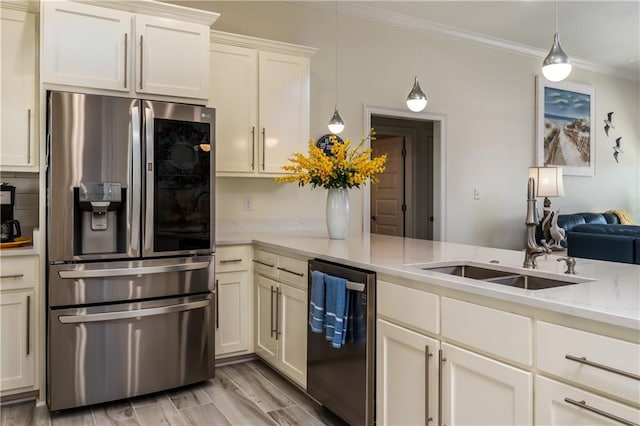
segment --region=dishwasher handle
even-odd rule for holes
[[[144,309],[113,312],[78,315],[65,315],[58,317],[59,322],[65,324],[72,324],[94,322],[117,320],[167,314],[203,308],[210,304],[210,300],[202,300],[188,303]]]

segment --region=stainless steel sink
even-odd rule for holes
[[[494,268],[491,265],[481,266],[464,263],[457,264],[437,265],[412,265],[425,271],[429,271],[473,279],[513,287],[531,290],[539,290],[576,284],[591,281],[587,279],[576,277],[568,277],[550,278],[536,274],[522,273],[522,270],[502,266]]]

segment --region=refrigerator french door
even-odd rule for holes
[[[213,320],[215,316],[214,271],[215,233],[214,202],[214,160],[215,110],[201,106],[65,92],[49,92],[47,99],[47,284],[48,328],[47,351],[47,399],[50,409],[57,410],[129,397],[205,380],[214,376],[214,347]]]

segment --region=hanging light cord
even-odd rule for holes
[[[555,32],[557,35],[558,31],[558,1],[556,0],[555,3]]]
[[[335,105],[337,109],[338,91],[338,0],[336,0],[335,5]]]

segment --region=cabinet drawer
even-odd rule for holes
[[[594,334],[544,322],[537,322],[537,347],[536,351],[537,367],[542,370],[559,377],[603,392],[609,393],[637,404],[640,400],[640,345],[623,341],[605,336]]]
[[[308,285],[308,266],[306,261],[291,258],[283,256],[279,256],[278,268],[279,280],[282,282],[289,283],[306,290]]]
[[[215,273],[229,272],[244,271],[248,270],[248,253],[247,246],[225,246],[223,247],[217,247],[215,256],[216,262]]]
[[[0,289],[4,290],[33,287],[37,284],[38,270],[38,259],[33,255],[28,257],[16,257],[0,259]]]
[[[499,310],[444,297],[442,297],[442,335],[485,352],[529,366],[533,365],[533,320],[530,318]]]
[[[255,273],[274,278],[278,278],[278,255],[268,252],[260,250],[255,250],[253,260]]]
[[[434,333],[438,333],[440,328],[439,320],[440,316],[439,307],[439,296],[430,293],[379,280],[377,282],[377,313],[390,319],[416,329]]]

